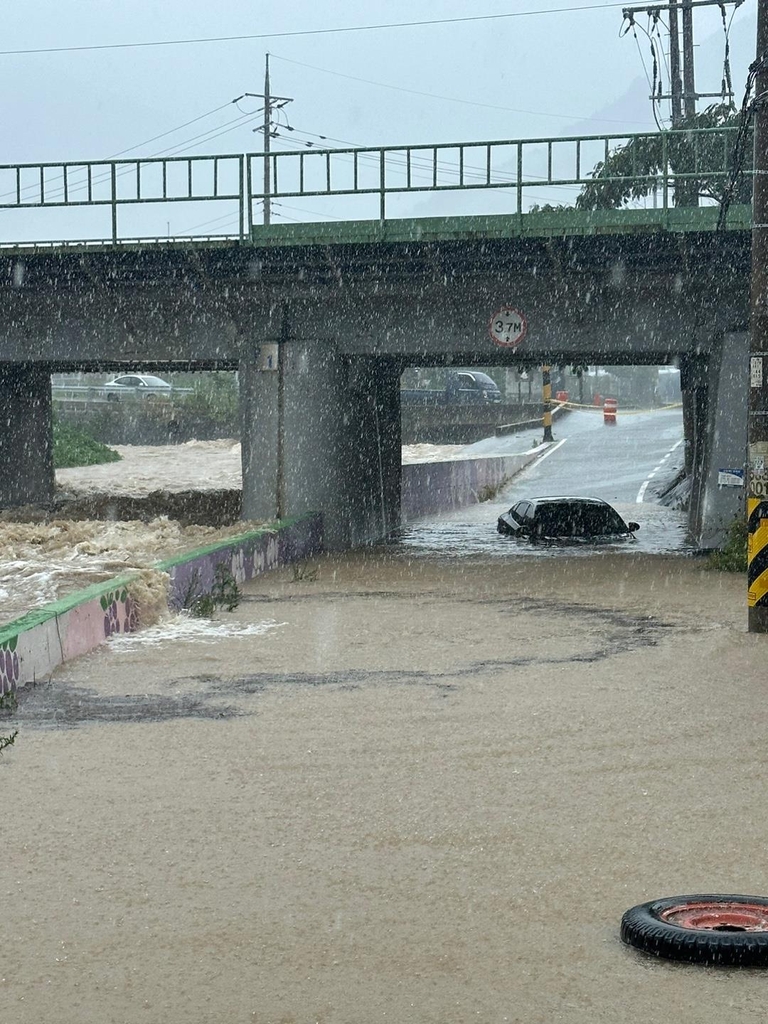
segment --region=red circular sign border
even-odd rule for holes
[[[509,305],[505,305],[493,313],[489,322],[488,331],[494,345],[498,347],[509,349],[517,349],[526,336],[528,329],[528,321],[524,314],[518,309]],[[508,311],[514,313],[521,319],[523,326],[521,333],[516,341],[507,343],[498,341],[494,335],[492,329],[493,322],[498,316]]]

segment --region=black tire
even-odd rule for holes
[[[685,962],[746,967],[768,967],[768,897],[720,894],[679,896],[654,900],[631,908],[624,913],[621,923],[621,939],[627,944],[656,956]],[[700,909],[699,917],[709,917],[710,921],[704,928],[665,919],[665,915],[696,918],[696,908]],[[738,907],[743,907],[744,920],[754,931],[728,922],[741,921],[742,915]],[[721,919],[723,923],[711,923]]]

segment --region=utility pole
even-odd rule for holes
[[[624,8],[622,12],[624,20],[629,22],[629,27],[634,27],[636,15],[651,15],[655,12],[667,12],[669,19],[670,49],[670,93],[650,99],[671,99],[671,120],[673,129],[681,126],[683,119],[687,120],[696,116],[696,103],[699,98],[723,98],[722,91],[717,93],[696,93],[695,84],[693,9],[714,6],[723,10],[727,6],[740,7],[746,0],[669,0],[664,3]],[[682,93],[680,89],[680,53],[678,12],[682,14],[683,53],[682,68],[683,80]]]
[[[758,0],[755,95],[754,108],[754,160],[752,258],[750,299],[750,386],[749,391],[747,513],[748,535],[748,631],[756,633],[768,633],[768,368],[765,364],[768,348],[768,0]]]
[[[671,122],[673,130],[678,128],[682,121],[682,86],[680,74],[680,54],[678,16],[678,0],[670,0],[669,17],[670,52],[670,74]]]
[[[263,184],[264,197],[263,204],[263,224],[268,225],[271,221],[270,194],[271,190],[270,175],[271,107],[269,64],[269,54],[267,52],[265,62],[264,105],[264,121],[263,125],[264,145]]]
[[[683,0],[682,9],[683,51],[683,90],[684,112],[686,120],[690,120],[696,117],[696,103],[697,97],[695,87],[693,19],[692,0]]]
[[[246,97],[264,100],[263,113],[263,125],[253,130],[257,132],[263,132],[264,139],[263,152],[263,223],[268,225],[271,221],[271,166],[270,161],[272,129],[272,114],[274,109],[280,109],[292,101],[292,98],[271,95],[269,67],[269,54],[266,54],[264,88],[264,94],[257,94],[246,92],[232,102],[236,102]]]

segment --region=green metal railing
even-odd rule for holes
[[[0,210],[25,210],[61,208],[108,207],[111,214],[111,240],[114,244],[121,240],[118,223],[118,213],[121,208],[143,204],[168,204],[224,201],[235,205],[238,224],[236,235],[242,239],[249,234],[249,223],[246,219],[245,156],[240,153],[208,156],[184,156],[126,160],[0,165]],[[159,232],[148,237],[162,237]]]
[[[387,219],[387,196],[411,193],[457,192],[510,189],[515,197],[512,213],[523,214],[529,191],[543,188],[560,190],[560,196],[546,197],[545,201],[571,205],[575,196],[566,190],[596,185],[646,187],[664,210],[673,205],[675,189],[703,180],[725,184],[731,173],[732,153],[738,128],[732,127],[684,130],[624,135],[617,134],[425,145],[335,149],[308,149],[270,153],[270,195],[249,188],[267,158],[264,153],[247,155],[249,222],[253,222],[253,200],[377,195],[379,220]],[[607,163],[620,147],[625,147],[630,161],[625,173],[595,177],[594,170],[599,162]],[[641,170],[644,156],[656,164],[651,172]]]
[[[256,204],[273,203],[278,208],[282,199],[344,199],[348,197],[376,197],[376,208],[368,210],[382,222],[387,218],[389,197],[414,193],[458,193],[500,191],[511,198],[501,212],[521,217],[534,200],[569,207],[584,188],[619,195],[629,190],[650,195],[663,210],[673,207],[679,189],[705,182],[712,193],[724,187],[729,177],[737,129],[728,127],[691,131],[452,143],[427,145],[281,151],[264,153],[161,157],[144,159],[0,165],[0,211],[28,211],[57,208],[108,208],[111,230],[99,239],[68,239],[38,245],[60,245],[225,238],[243,241],[255,238],[255,221],[261,218]],[[142,220],[140,232],[125,233],[118,214],[129,207],[208,203],[223,203],[235,230],[218,234],[160,231],[160,211]],[[350,220],[350,203],[335,203],[330,219]],[[254,184],[263,180],[264,161],[269,159],[271,185],[268,195]],[[7,237],[12,227],[0,217],[0,246],[18,244]],[[306,222],[323,215],[318,211],[306,211]],[[595,172],[609,160],[610,174]],[[596,205],[612,206],[609,200]]]

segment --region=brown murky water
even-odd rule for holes
[[[4,816],[2,1019],[18,1024],[149,1021],[358,1024],[363,1021],[462,1022],[738,1022],[764,1020],[766,975],[655,962],[621,945],[616,934],[623,909],[650,897],[700,891],[767,893],[766,638],[746,635],[742,579],[706,573],[696,560],[643,555],[513,560],[414,558],[402,551],[321,559],[317,579],[294,582],[291,570],[255,580],[237,611],[191,636],[172,623],[145,641],[115,643],[69,666],[21,700],[16,746],[0,758]]]

